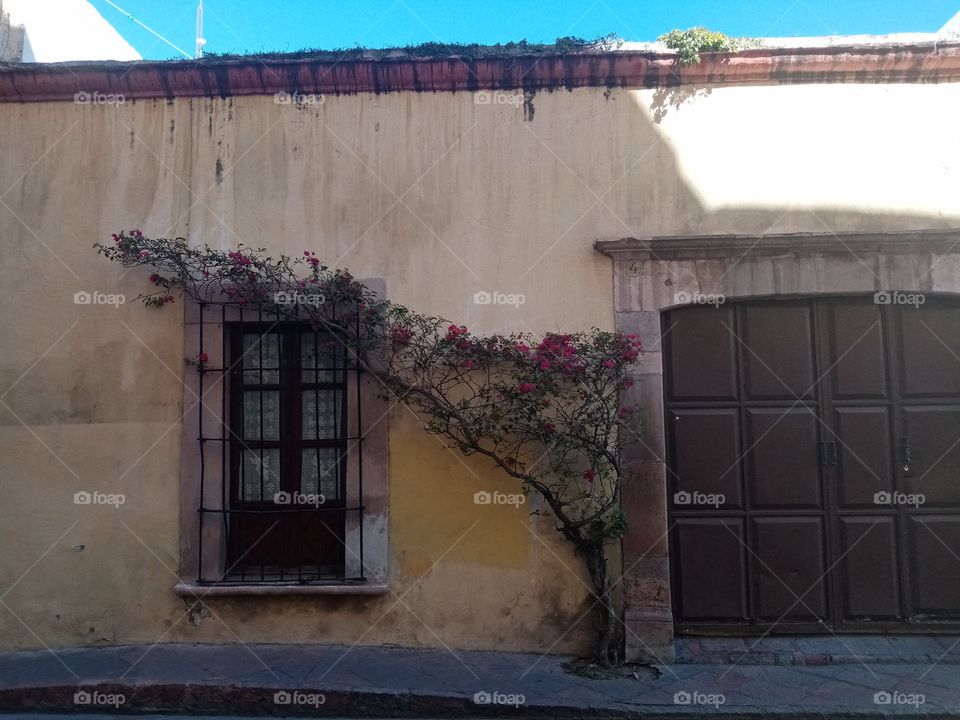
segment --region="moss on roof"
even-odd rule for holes
[[[584,54],[594,52],[605,52],[619,48],[625,42],[613,33],[591,40],[571,36],[559,38],[554,43],[531,43],[526,40],[490,45],[430,42],[402,47],[392,47],[375,49],[362,47],[323,49],[307,48],[291,52],[219,53],[208,53],[198,60],[190,62],[203,62],[219,63],[224,61],[257,60],[292,60],[309,59],[332,60],[378,60],[394,58],[453,58],[472,59],[552,55]]]

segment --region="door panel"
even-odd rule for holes
[[[726,306],[701,306],[670,316],[669,325],[665,327],[662,342],[668,361],[665,365],[665,378],[670,396],[679,400],[734,400],[738,396],[735,363],[735,322],[732,309]]]
[[[790,408],[754,408],[746,410],[746,453],[747,483],[750,506],[755,509],[816,508],[823,507],[819,472],[818,447],[818,422],[815,414],[809,407]]]
[[[741,486],[739,427],[739,414],[736,409],[723,408],[712,410],[675,410],[670,413],[669,431],[671,435],[671,450],[673,490],[671,501],[678,505],[691,505],[690,499],[696,499],[696,493],[704,495],[723,495],[724,507],[743,508]],[[711,442],[703,442],[704,437],[711,438]]]
[[[752,555],[753,597],[756,616],[762,620],[778,621],[783,618],[798,620],[815,621],[826,616],[826,585],[825,581],[823,524],[819,518],[758,517],[753,520],[754,551]]]
[[[892,463],[891,430],[888,407],[883,406],[867,407],[835,407],[833,413],[833,426],[836,438],[838,463],[836,470],[838,494],[837,501],[839,510],[875,508],[878,493],[891,493],[894,488],[894,476]]]
[[[956,515],[947,516],[935,515],[913,515],[907,522],[909,555],[912,566],[911,601],[914,615],[921,617],[960,617],[960,544],[960,518]]]
[[[935,299],[917,308],[910,306],[894,306],[893,312],[899,332],[897,345],[902,359],[900,367],[900,381],[903,397],[907,399],[960,396],[960,313],[955,306]]]
[[[903,423],[904,433],[901,439],[901,460],[907,493],[923,493],[926,507],[956,506],[960,505],[960,419],[960,406],[916,406],[904,408]],[[909,438],[909,463],[906,456],[905,438]]]
[[[824,341],[827,356],[824,371],[829,379],[830,396],[833,400],[886,399],[888,395],[888,386],[881,306],[875,304],[868,298],[826,304],[822,313]]]
[[[899,570],[896,528],[896,518],[892,513],[885,516],[865,516],[845,517],[840,519],[840,539],[841,577],[840,589],[843,613],[842,617],[844,621],[896,619],[900,610]]]
[[[679,589],[677,599],[684,617],[703,620],[745,620],[748,616],[746,604],[746,543],[742,520],[734,518],[682,518],[677,521],[673,536],[676,555],[674,559]]]
[[[814,373],[811,308],[807,303],[776,304],[758,303],[745,306],[742,315],[742,332],[741,353],[743,360],[745,393],[749,400],[811,399],[814,383]]]

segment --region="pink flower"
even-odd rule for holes
[[[592,483],[595,477],[595,473],[593,469],[589,468],[590,469],[585,470],[583,474],[583,478],[587,480],[588,482]]]
[[[530,351],[530,347],[524,343],[518,343],[515,348],[522,354],[527,355]]]
[[[473,368],[474,366],[474,362],[472,359],[468,359],[464,361],[464,368],[469,370]]]
[[[238,251],[233,251],[228,253],[228,257],[230,258],[234,267],[246,267],[252,265],[252,259],[244,255]]]
[[[447,331],[446,340],[450,341],[454,340],[463,335],[467,334],[468,330],[465,326],[458,326],[453,324],[447,327]]]
[[[410,343],[412,334],[409,328],[401,325],[396,325],[391,328],[390,334],[393,344],[399,346],[404,346]]]
[[[527,394],[534,391],[536,389],[536,385],[532,383],[522,383],[518,386],[518,390],[520,394]]]
[[[158,274],[154,273],[149,276],[149,280],[154,283],[157,283],[160,279]]]
[[[545,423],[543,427],[545,433],[551,434],[556,432],[556,426],[552,423]]]
[[[197,355],[196,359],[198,363],[202,365],[207,363],[209,359],[208,353],[202,352]]]
[[[607,359],[602,362],[603,367],[608,368],[614,368],[616,365],[615,361],[611,359]]]

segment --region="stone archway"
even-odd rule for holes
[[[644,408],[637,420],[637,441],[626,448],[623,460],[626,476],[623,499],[631,529],[623,541],[625,652],[628,661],[667,663],[674,661],[674,623],[671,600],[667,510],[664,420],[663,364],[660,349],[660,315],[663,310],[694,303],[763,297],[832,295],[889,291],[960,294],[960,229],[884,233],[818,233],[785,235],[670,237],[646,240],[631,238],[597,242],[596,249],[614,260],[614,309],[617,330],[638,334],[646,350],[638,367],[631,399]]]

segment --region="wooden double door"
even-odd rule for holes
[[[666,312],[662,315],[672,586],[677,631],[789,632],[960,629],[960,306],[943,298],[899,295],[774,299],[690,307]]]

